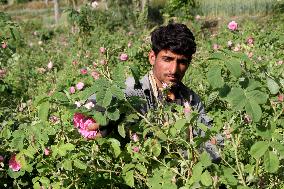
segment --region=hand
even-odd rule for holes
[[[89,125],[87,129],[89,131],[98,131],[96,137],[94,138],[98,138],[102,137],[102,135],[99,129],[100,127],[99,123],[94,123],[90,125]]]

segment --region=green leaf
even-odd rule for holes
[[[235,59],[230,59],[229,61],[225,63],[225,64],[231,73],[231,74],[237,78],[241,76],[241,66],[239,61]]]
[[[211,165],[212,163],[212,161],[209,155],[205,150],[200,156],[200,161],[205,168]]]
[[[120,142],[116,139],[112,138],[108,140],[111,142],[111,145],[114,155],[116,158],[120,155],[121,151],[120,146]]]
[[[66,170],[71,171],[72,169],[72,161],[70,160],[65,160],[62,165],[64,166],[62,167]]]
[[[265,171],[269,172],[270,173],[274,173],[278,170],[279,166],[279,160],[277,156],[272,152],[271,151],[267,151],[264,156],[264,163]]]
[[[156,141],[154,145],[152,147],[152,151],[154,156],[158,157],[160,155],[161,151],[161,144],[156,140],[154,141]]]
[[[223,61],[227,60],[227,58],[223,53],[215,52],[215,54],[214,52],[208,60],[223,60]]]
[[[108,124],[106,117],[107,116],[104,116],[101,112],[95,111],[93,115],[93,117],[96,121],[98,123],[102,126],[104,126]]]
[[[251,156],[255,158],[256,159],[258,159],[263,156],[268,149],[269,145],[270,144],[266,141],[259,141],[254,144],[253,145],[250,150],[250,152]]]
[[[229,94],[228,97],[228,99],[233,108],[233,109],[238,110],[243,110],[243,108],[246,104],[247,102],[245,94],[243,89],[239,88],[233,88]]]
[[[200,181],[202,172],[203,171],[203,167],[201,162],[199,162],[195,165],[194,166],[192,170],[192,176],[190,180],[191,180],[191,184],[195,182],[196,182]]]
[[[65,94],[61,92],[56,92],[52,94],[51,98],[58,101],[63,102],[68,102],[69,100]]]
[[[49,106],[50,105],[49,102],[43,102],[43,104],[42,102],[38,108],[38,115],[41,121],[47,121],[48,118]]]
[[[133,170],[129,170],[131,171],[126,172],[124,179],[127,185],[131,187],[134,187],[134,174],[133,176],[134,171]]]
[[[176,121],[174,125],[174,126],[177,130],[181,130],[184,126],[186,123],[186,119],[180,119]]]
[[[147,175],[147,169],[144,165],[140,164],[136,164],[135,167],[142,175]]]
[[[125,98],[125,95],[122,89],[121,89],[117,86],[116,85],[112,85],[110,91],[111,89],[111,91],[114,97],[115,96],[117,99],[122,100]]]
[[[124,65],[120,64],[118,64],[114,70],[115,70],[115,73],[113,74],[112,75],[113,82],[120,88],[125,88],[125,82],[126,78],[125,75],[126,67]]]
[[[280,88],[278,84],[272,79],[268,77],[267,78],[267,83],[268,89],[269,89],[271,94],[277,94],[279,92],[279,88]]]
[[[255,89],[260,88],[262,87],[261,83],[255,80],[251,79],[249,80],[249,84],[247,88],[246,87],[246,91],[250,91]]]
[[[233,172],[227,171],[224,170],[224,176],[226,181],[227,181],[229,185],[233,185],[234,186],[238,184],[238,181],[232,173]],[[228,168],[227,170],[232,170]]]
[[[284,148],[283,144],[282,144],[278,142],[272,142],[271,145],[274,149],[275,148],[280,155],[281,156],[283,156],[284,158]]]
[[[246,105],[245,106],[246,112],[251,116],[253,121],[256,122],[258,122],[260,119],[262,115],[262,111],[260,107],[255,101],[251,99],[252,100],[248,100]]]
[[[264,104],[266,103],[268,98],[268,94],[265,93],[258,90],[251,90],[253,91],[248,91],[246,94],[249,101],[252,100],[253,100],[259,104]]]
[[[210,173],[206,170],[203,174],[202,172],[201,178],[202,179],[200,179],[202,184],[206,186],[211,186],[212,184],[212,179]]]
[[[125,125],[123,124],[119,125],[118,126],[118,132],[120,135],[120,137],[121,135],[124,139],[126,135],[125,130]]]
[[[110,104],[112,100],[112,96],[113,98],[112,94],[111,89],[108,89],[105,94],[102,102],[102,107],[106,107],[105,108],[110,105]]]
[[[74,162],[74,166],[80,169],[81,169],[85,170],[87,167],[87,165],[78,159],[75,159]]]
[[[209,70],[207,74],[207,79],[209,83],[214,89],[216,88],[220,88],[224,85],[224,81],[222,77],[221,76],[221,67],[217,65],[214,65],[209,67]]]
[[[114,121],[118,120],[120,116],[120,112],[119,109],[111,108],[113,109],[108,109],[106,114],[109,119]]]

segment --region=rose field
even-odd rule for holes
[[[53,1],[45,10],[36,8],[26,11],[20,10],[25,4],[39,6],[39,1],[23,1],[0,9],[0,188],[70,189],[75,188],[142,188],[165,189],[186,188],[279,189],[284,188],[284,13],[284,2],[275,0],[273,8],[265,14],[214,16],[202,12],[192,0],[179,1],[168,0],[165,6],[146,4],[141,8],[138,0],[112,0],[108,1],[80,2],[74,7],[62,2],[61,16],[58,22],[53,21]],[[208,115],[214,121],[211,129],[198,121],[198,113],[190,107],[185,107],[174,104],[165,104],[144,114],[139,113],[136,109],[143,100],[135,97],[127,98],[124,93],[126,77],[133,76],[137,81],[151,69],[148,59],[148,54],[151,48],[150,34],[156,26],[171,22],[185,23],[195,35],[197,48],[183,82],[200,96]],[[96,122],[113,130],[105,137],[97,137],[97,130],[89,130],[87,126]],[[215,145],[221,157],[219,161],[212,161],[210,155],[202,148],[207,141]],[[205,132],[205,136],[193,137],[188,134],[193,128],[200,128]],[[86,100],[95,92],[97,104]],[[184,6],[191,7],[194,11]]]

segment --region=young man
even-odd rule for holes
[[[151,71],[147,74],[137,83],[133,77],[126,79],[126,86],[125,93],[126,97],[138,96],[146,100],[147,104],[142,104],[136,109],[143,114],[147,113],[151,109],[156,108],[163,97],[162,94],[161,89],[166,86],[170,86],[170,88],[166,100],[169,102],[176,103],[183,106],[188,105],[199,112],[199,121],[211,128],[211,120],[206,116],[203,104],[201,102],[197,94],[187,87],[181,82],[190,64],[193,55],[196,51],[196,46],[195,39],[191,31],[187,27],[186,25],[174,23],[166,26],[162,26],[154,30],[151,34],[152,49],[148,56],[150,64],[153,66]],[[216,161],[219,157],[216,147],[209,142],[205,142],[205,150],[210,154],[213,160]],[[200,130],[193,130],[193,136],[202,136],[205,134]],[[100,134],[103,136],[107,135],[108,131],[103,129]],[[93,125],[93,129],[96,129],[100,126],[96,124],[97,125]],[[91,97],[90,100],[94,100]]]

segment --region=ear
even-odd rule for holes
[[[150,64],[153,65],[155,64],[156,56],[153,50],[152,49],[149,53],[148,57],[149,59]]]

